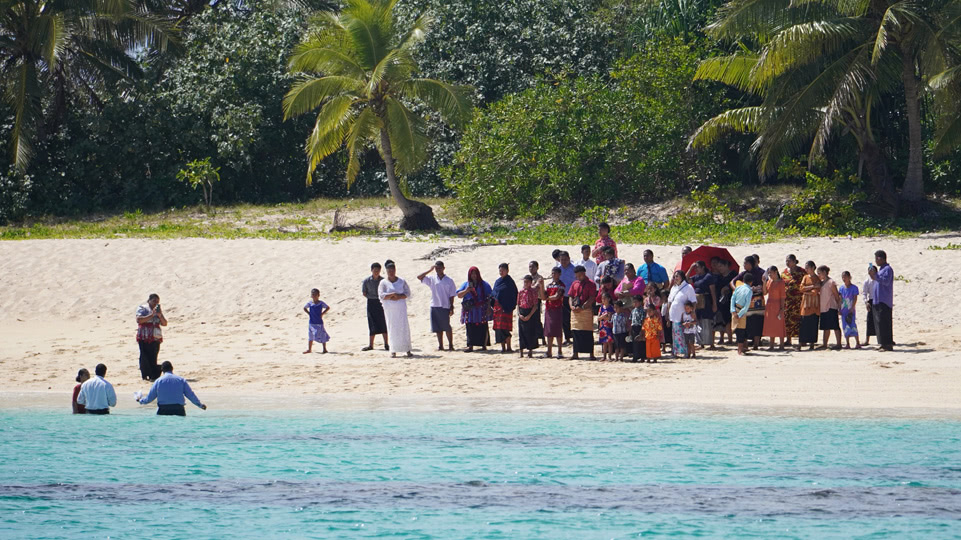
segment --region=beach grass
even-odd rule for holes
[[[0,228],[0,240],[144,238],[153,239],[207,238],[213,239],[330,240],[357,237],[417,240],[464,239],[486,244],[566,245],[593,242],[596,237],[596,226],[583,220],[561,219],[536,221],[486,222],[462,219],[450,210],[449,199],[437,198],[424,200],[433,207],[444,228],[436,233],[406,233],[395,228],[399,214],[390,198],[317,199],[306,202],[271,205],[246,204],[216,208],[208,215],[201,206],[146,213],[139,210],[113,215],[99,215],[76,219],[48,218]],[[779,227],[773,219],[748,219],[728,218],[720,222],[710,216],[685,211],[665,220],[649,219],[616,223],[617,240],[622,243],[668,245],[695,243],[735,245],[769,243],[789,238],[826,235],[860,237],[879,236],[910,237],[927,231],[894,224],[859,223],[844,231],[805,231],[793,226]],[[334,210],[343,210],[354,226],[344,231],[332,231]],[[929,249],[960,249],[958,243]]]

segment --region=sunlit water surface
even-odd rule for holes
[[[961,421],[912,419],[866,420],[682,414],[555,414],[540,412],[440,412],[336,410],[202,413],[193,409],[187,418],[154,417],[143,411],[123,411],[107,417],[74,416],[58,411],[0,411],[0,538],[140,537],[145,538],[481,538],[485,539],[634,538],[641,536],[823,538],[961,538]]]

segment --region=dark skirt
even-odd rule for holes
[[[575,353],[589,353],[593,354],[594,348],[594,341],[593,332],[585,330],[572,330],[573,338],[573,348]]]
[[[875,322],[874,317],[872,311],[873,302],[869,300],[866,304],[867,306],[867,315],[866,334],[868,337],[877,335],[876,333]]]
[[[891,307],[883,303],[873,305],[872,312],[875,318],[875,326],[877,333],[878,344],[883,348],[887,350],[892,350],[894,345],[893,334],[893,315]]]
[[[839,319],[839,314],[837,309],[831,309],[820,314],[819,325],[821,330],[840,330]]]
[[[537,333],[538,327],[537,320],[533,317],[528,321],[524,321],[518,318],[518,328],[519,350],[531,349],[535,349],[539,347],[539,337]],[[532,308],[525,309],[520,307],[519,312],[520,316],[527,316],[532,310]]]
[[[735,337],[735,342],[738,344],[744,344],[747,340],[747,330],[745,329],[736,328],[734,331]]]
[[[387,333],[387,326],[382,304],[379,300],[367,298],[367,317],[370,336]]]
[[[642,326],[638,325],[636,326],[632,326],[632,357],[634,361],[642,360],[646,359],[646,342],[644,338],[643,330]]]
[[[546,309],[544,316],[544,336],[548,338],[559,338],[563,337],[563,318],[564,316],[563,309]]]
[[[818,342],[818,328],[819,316],[816,314],[803,316],[801,318],[799,333],[799,343],[812,344]]]
[[[467,347],[487,347],[488,323],[466,323],[467,333]]]
[[[749,314],[746,318],[746,335],[747,339],[751,340],[757,337],[763,337],[764,314],[754,315]]]

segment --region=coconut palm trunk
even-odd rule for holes
[[[427,204],[409,199],[405,196],[400,188],[396,175],[389,134],[386,127],[380,130],[380,137],[382,156],[386,166],[386,172],[389,190],[393,199],[404,215],[400,224],[401,228],[408,230],[435,230],[441,228],[433,215],[432,208]]]
[[[920,82],[916,74],[914,57],[902,51],[902,75],[906,104],[906,110],[908,121],[909,147],[909,155],[907,171],[901,194],[903,201],[914,205],[924,199],[921,119],[919,94]]]

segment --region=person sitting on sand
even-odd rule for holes
[[[326,344],[330,338],[324,327],[323,316],[331,309],[328,305],[319,299],[320,291],[315,288],[311,290],[311,301],[306,304],[302,310],[309,315],[308,334],[308,348],[303,354],[308,354],[312,352],[312,346],[315,341],[321,343],[323,347],[322,353],[328,353]]]
[[[109,408],[117,405],[117,397],[113,385],[104,379],[107,372],[107,367],[102,363],[95,366],[95,377],[86,380],[82,385],[77,397],[77,404],[85,407],[85,414],[102,415],[109,414]]]
[[[149,404],[156,399],[158,404],[157,415],[167,415],[186,416],[185,409],[185,397],[202,410],[206,410],[207,406],[202,403],[190,387],[186,379],[173,373],[172,362],[166,361],[161,365],[162,376],[155,381],[146,397],[138,400],[141,405]]]
[[[78,383],[74,389],[72,399],[72,408],[73,414],[85,414],[85,406],[77,403],[77,399],[83,383],[90,379],[89,371],[85,368],[81,368],[78,372],[76,379]]]

